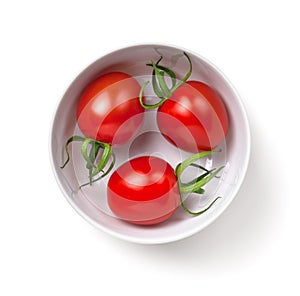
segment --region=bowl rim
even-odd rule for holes
[[[251,151],[251,132],[247,113],[243,102],[243,98],[225,74],[212,62],[200,54],[184,47],[172,44],[158,43],[136,43],[122,47],[118,47],[114,49],[103,52],[100,57],[90,63],[83,68],[71,82],[65,90],[62,96],[58,98],[53,110],[50,124],[48,146],[51,166],[56,182],[67,201],[79,215],[96,228],[114,237],[133,243],[150,245],[170,243],[178,241],[189,237],[199,232],[215,221],[219,217],[220,217],[236,197],[245,179],[249,164]],[[206,63],[224,79],[237,99],[245,126],[246,146],[246,152],[245,154],[242,168],[240,172],[240,177],[234,188],[230,194],[231,198],[216,215],[212,216],[203,223],[199,224],[199,226],[185,231],[179,234],[168,236],[164,238],[142,238],[123,234],[106,227],[98,223],[82,211],[73,201],[62,185],[55,169],[54,157],[52,147],[52,141],[54,130],[54,124],[57,112],[64,97],[69,88],[76,79],[90,66],[99,60],[111,54],[117,53],[119,51],[144,46],[159,46],[177,49],[183,51],[190,53]]]

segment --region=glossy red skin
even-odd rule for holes
[[[78,103],[77,112],[77,121],[80,129],[85,136],[103,142],[110,144],[118,145],[126,143],[138,130],[141,126],[143,121],[144,108],[140,105],[139,100],[140,85],[133,77],[121,72],[110,72],[96,79],[85,88]]]
[[[174,214],[180,203],[180,198],[176,175],[170,165],[162,159],[156,157],[142,156],[129,161],[120,166],[111,176],[108,183],[108,187],[107,191],[109,207],[115,215],[121,219],[131,223],[143,225],[157,224],[166,220]]]
[[[227,111],[222,99],[217,92],[207,85],[198,81],[189,81],[181,86],[174,92],[172,96],[159,107],[157,115],[157,121],[159,129],[166,139],[179,148],[189,152],[196,153],[203,150],[212,150],[222,142],[226,136],[228,129],[228,116]]]

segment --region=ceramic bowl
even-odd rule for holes
[[[248,164],[250,152],[250,135],[247,117],[240,96],[224,74],[205,58],[188,50],[176,47],[156,44],[145,44],[119,49],[104,56],[93,63],[77,76],[65,93],[59,103],[53,119],[50,141],[50,151],[53,170],[57,181],[63,194],[75,210],[90,223],[99,229],[119,238],[136,243],[151,244],[167,243],[185,238],[202,230],[222,214],[236,196],[244,178]],[[75,142],[71,149],[71,160],[64,169],[60,168],[66,157],[64,148],[66,140],[72,135],[81,133],[76,123],[76,109],[79,98],[83,90],[89,83],[102,74],[112,71],[121,71],[136,77],[141,84],[150,75],[152,70],[144,64],[150,61],[155,61],[162,55],[166,66],[175,67],[178,75],[183,76],[188,69],[187,62],[182,56],[183,52],[187,52],[193,63],[193,70],[191,79],[202,81],[214,88],[222,96],[229,115],[229,129],[226,139],[220,146],[222,152],[206,160],[204,165],[217,167],[216,166],[225,165],[220,177],[207,185],[206,192],[196,203],[188,205],[197,208],[205,207],[211,201],[214,196],[223,196],[209,210],[202,215],[195,217],[189,215],[180,207],[171,218],[164,222],[153,226],[141,226],[125,222],[115,217],[108,207],[106,191],[108,181],[110,174],[92,186],[79,187],[86,181],[86,170],[80,153],[80,149]],[[126,144],[114,149],[117,156],[115,168],[129,159],[143,155],[155,155],[168,161],[174,168],[177,164],[190,155],[167,142],[160,134],[156,124],[155,115],[155,110],[146,113],[144,124],[137,134]]]

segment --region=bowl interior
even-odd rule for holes
[[[165,222],[160,224],[146,227],[130,224],[120,220],[112,214],[107,204],[106,195],[106,187],[109,175],[100,182],[78,189],[86,180],[87,176],[83,161],[80,155],[80,147],[73,144],[71,150],[71,161],[63,170],[59,168],[66,157],[64,147],[66,141],[70,136],[81,133],[76,124],[76,110],[79,97],[86,85],[102,74],[113,71],[122,71],[135,77],[142,83],[147,75],[151,74],[152,69],[144,65],[151,60],[155,61],[163,55],[164,65],[176,69],[177,76],[184,76],[188,69],[187,61],[182,56],[182,50],[174,47],[150,44],[131,47],[119,50],[102,57],[87,68],[74,80],[64,95],[57,109],[53,123],[51,137],[51,152],[53,168],[58,182],[64,194],[73,207],[87,220],[97,227],[121,238],[135,242],[146,243],[161,243],[173,241],[186,237],[199,231],[209,224],[223,212],[233,199],[242,182],[248,165],[250,144],[249,129],[245,112],[238,95],[224,75],[205,59],[188,51],[193,63],[193,72],[190,79],[203,81],[214,88],[222,97],[228,110],[230,127],[226,140],[220,145],[222,152],[207,160],[205,165],[217,167],[226,164],[220,178],[208,184],[207,193],[192,206],[199,207],[207,205],[214,196],[222,196],[209,211],[197,217],[192,217],[179,208],[173,216]],[[125,145],[114,150],[118,156],[115,168],[127,160],[140,155],[153,155],[166,159],[174,168],[179,162],[188,157],[189,153],[179,150],[165,140],[159,132],[156,123],[155,110],[147,112],[143,126],[136,136]]]

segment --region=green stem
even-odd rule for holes
[[[145,88],[148,82],[144,83],[141,88],[140,95],[140,102],[142,106],[146,109],[153,109],[158,107],[162,105],[167,99],[171,97],[175,90],[185,83],[192,74],[192,63],[190,57],[184,52],[184,56],[188,59],[189,65],[189,70],[186,74],[183,79],[176,84],[176,76],[174,72],[170,69],[166,67],[159,65],[159,63],[162,59],[162,56],[156,63],[152,62],[145,65],[153,67],[152,76],[152,86],[155,93],[161,100],[157,103],[151,105],[143,103],[142,99],[142,95]],[[165,73],[171,78],[172,84],[171,88],[168,87],[165,78]]]
[[[172,93],[183,84],[187,81],[190,76],[191,76],[193,68],[192,67],[192,63],[190,58],[187,54],[187,53],[184,52],[183,54],[185,55],[188,60],[189,64],[189,70],[183,79],[170,90],[171,92]]]
[[[87,162],[86,166],[90,169],[92,169],[93,165],[93,163],[89,155],[88,154],[87,149],[89,145],[90,144],[96,142],[92,139],[88,138],[86,138],[83,142],[81,149],[81,153],[83,157],[86,161]]]
[[[155,71],[155,76],[157,77],[159,84],[160,87],[164,98],[169,98],[172,94],[168,88],[168,87],[165,80],[164,73],[166,72],[162,71],[159,71],[159,70],[154,63],[153,66],[153,67]]]
[[[214,151],[204,151],[193,155],[187,159],[185,160],[176,167],[176,172],[177,176],[181,176],[183,171],[189,166],[196,162],[198,160],[207,156],[217,153],[221,152],[221,150],[216,150]]]
[[[154,109],[158,107],[164,103],[167,99],[168,98],[162,98],[158,103],[154,104],[150,105],[152,104],[147,104],[143,102],[143,93],[145,88],[149,83],[149,81],[148,81],[146,82],[142,85],[142,86],[140,90],[139,97],[140,104],[146,109]]]
[[[209,171],[208,170],[204,173],[198,177],[196,178],[195,178],[187,183],[185,183],[181,182],[181,186],[185,186],[185,187],[195,184],[197,182],[198,182],[203,179],[207,176],[213,171],[216,169],[213,169]]]
[[[150,64],[146,64],[147,66],[151,66],[153,68],[152,75],[152,86],[155,93],[158,97],[162,99],[166,97],[165,96],[162,90],[160,90],[159,86],[158,86],[156,78],[156,74],[154,66],[153,67],[154,63],[152,61]],[[159,64],[159,63],[162,59],[162,55],[158,61],[157,61],[155,65],[157,69],[164,71],[171,79],[172,85],[171,89],[172,88],[176,85],[176,76],[174,72],[172,70],[160,65]]]
[[[80,186],[81,187],[89,184],[90,185],[96,181],[99,180],[108,174],[112,169],[114,165],[115,161],[115,156],[110,145],[106,143],[95,140],[90,138],[86,138],[81,136],[71,136],[67,141],[65,147],[67,155],[67,159],[64,164],[61,168],[63,169],[69,161],[70,157],[68,147],[71,142],[76,141],[82,141],[81,152],[82,156],[86,162],[86,167],[89,173],[89,182]],[[100,160],[95,164],[100,149],[103,149],[102,154]],[[104,170],[108,162],[112,157],[112,162],[105,172]],[[102,172],[101,176],[95,179],[92,179],[100,173]],[[88,147],[91,145],[90,153],[88,153]]]
[[[175,172],[177,177],[180,194],[181,204],[183,209],[187,212],[192,215],[197,216],[202,214],[210,208],[220,197],[218,197],[205,209],[198,212],[194,212],[188,209],[185,204],[183,198],[183,194],[193,193],[202,194],[205,192],[202,187],[206,185],[209,181],[216,177],[219,172],[225,167],[223,166],[217,169],[208,170],[197,164],[194,164],[195,162],[204,157],[220,152],[221,150],[216,151],[206,151],[195,154],[190,157],[181,163],[176,166]],[[186,169],[190,166],[195,166],[201,168],[206,172],[189,182],[185,183],[181,182],[181,177],[185,169]]]
[[[200,180],[197,178],[195,183],[190,184],[186,186],[181,186],[181,188],[180,188],[182,193],[189,193],[197,191],[205,185],[219,173],[224,167],[223,165],[222,167],[218,168],[214,173],[210,173],[209,175],[205,177],[200,179]],[[182,182],[181,185],[183,185]]]
[[[159,88],[157,83],[155,73],[155,69],[153,68],[152,75],[152,86],[154,91],[157,96],[158,97],[162,99],[163,98],[163,94]],[[162,58],[162,55],[159,60],[156,63],[157,67]],[[146,64],[147,66],[151,66],[153,67],[153,62],[151,60],[151,64]]]
[[[94,142],[92,144],[92,147],[90,151],[89,157],[91,161],[93,164],[92,168],[96,168],[96,166],[94,164],[95,161],[101,147],[100,143]],[[90,168],[87,164],[87,169],[90,169],[91,167]]]
[[[101,175],[97,178],[92,180],[92,183],[94,183],[100,180],[106,176],[112,169],[114,166],[116,158],[114,153],[112,151],[111,157],[112,155],[112,160],[110,165],[106,171]],[[88,183],[85,183],[81,185],[80,184],[80,188],[81,188],[87,185],[91,185],[90,182],[86,182]]]
[[[63,165],[59,167],[62,169],[66,166],[70,159],[69,151],[68,147],[71,142],[75,141],[79,141],[83,142],[85,139],[85,138],[81,136],[75,136],[77,135],[70,137],[67,141],[65,145],[65,149],[67,156],[67,158]]]
[[[216,201],[220,198],[222,197],[219,196],[213,200],[213,202],[206,208],[200,211],[196,212],[194,212],[190,210],[186,207],[182,198],[182,195],[181,198],[181,204],[183,209],[188,213],[193,216],[198,216],[204,213],[211,208]]]
[[[204,167],[198,164],[192,163],[189,165],[192,166],[202,169],[203,171],[210,172],[209,170],[208,170]]]
[[[112,153],[112,150],[110,145],[105,143],[103,143],[103,151],[102,156],[99,163],[96,168],[93,172],[92,175],[93,177],[97,175],[97,174],[101,172],[101,171],[106,165],[107,164]]]
[[[176,83],[177,79],[176,81],[176,76],[174,72],[170,69],[160,65],[159,66],[157,61],[156,66],[159,70],[160,70],[164,71],[171,79],[171,84],[172,82],[171,90],[174,86],[175,88]],[[155,81],[156,81],[155,78],[155,70],[153,70],[152,75],[153,76]],[[145,64],[148,66],[152,66],[153,68],[153,64]]]

